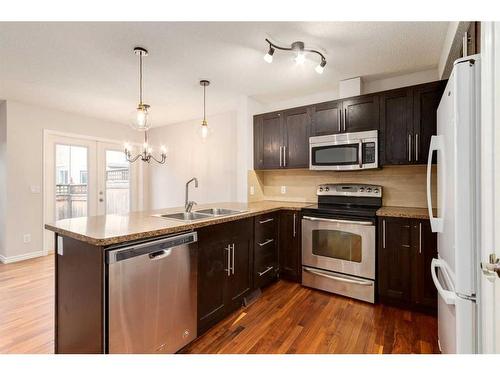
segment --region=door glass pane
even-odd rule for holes
[[[56,144],[55,160],[56,168],[56,182],[55,197],[56,201],[55,208],[55,214],[56,220],[87,216],[88,204],[88,194],[87,175],[88,171],[87,160],[87,148],[82,146]]]
[[[128,213],[130,209],[130,165],[125,156],[124,151],[110,150],[106,150],[106,214],[119,214]]]
[[[313,248],[312,252],[315,255],[361,263],[362,259],[362,240],[360,235],[339,230],[313,230],[312,234]]]
[[[358,144],[350,144],[348,145],[329,146],[315,147],[313,149],[313,165],[341,165],[358,164]]]

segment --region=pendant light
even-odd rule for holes
[[[133,112],[131,116],[130,124],[135,130],[144,131],[148,130],[151,126],[151,122],[150,105],[143,102],[143,57],[148,56],[148,50],[142,47],[135,47],[133,51],[135,55],[139,57],[139,102],[136,109]]]
[[[132,113],[130,125],[136,130],[144,132],[144,141],[141,152],[134,156],[132,154],[130,145],[126,142],[123,149],[128,162],[132,163],[139,159],[149,163],[153,160],[160,164],[164,164],[166,160],[166,148],[161,145],[161,153],[159,158],[156,158],[152,153],[153,150],[148,141],[148,131],[151,126],[151,122],[150,105],[143,103],[143,69],[142,58],[148,55],[147,49],[140,47],[135,47],[133,51],[136,56],[139,56],[139,103],[135,111]]]
[[[202,80],[201,79],[200,84],[203,88],[203,119],[200,127],[198,131],[200,136],[201,137],[203,141],[207,139],[212,132],[212,129],[208,127],[208,124],[206,118],[206,87],[210,85],[210,81],[206,80]]]

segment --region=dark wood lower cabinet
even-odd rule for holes
[[[260,288],[264,287],[277,280],[279,267],[278,260],[278,244],[279,238],[278,233],[279,215],[278,211],[273,213],[256,216],[254,219],[255,232],[254,239],[254,253],[253,276],[253,285],[254,289]]]
[[[233,311],[241,306],[244,298],[252,288],[252,270],[251,265],[253,261],[253,222],[251,218],[212,226],[198,230],[198,334],[201,334]]]
[[[437,257],[437,235],[431,232],[429,220],[425,220],[389,217],[380,217],[378,225],[379,234],[378,249],[378,261],[377,274],[379,299],[383,303],[395,305],[400,307],[432,312],[436,312],[437,302],[437,293],[431,277],[430,266],[433,257]]]
[[[301,282],[301,264],[300,225],[300,211],[281,211],[280,215],[279,236],[279,253],[280,277],[289,280],[297,282]]]

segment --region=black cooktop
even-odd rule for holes
[[[370,206],[351,204],[317,204],[309,206],[302,209],[302,213],[305,215],[309,214],[312,215],[332,216],[365,217],[376,217],[376,213],[380,206]]]

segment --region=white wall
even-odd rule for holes
[[[7,100],[6,165],[6,182],[7,200],[5,210],[5,243],[3,251],[0,255],[0,261],[11,261],[23,259],[42,254],[43,242],[43,190],[38,193],[31,193],[30,186],[37,186],[43,189],[43,129],[50,129],[62,132],[92,136],[122,141],[126,140],[140,142],[141,138],[139,134],[126,125],[108,122],[91,118]],[[23,234],[31,234],[31,243],[23,243]]]
[[[398,75],[382,79],[373,80],[363,79],[362,77],[362,94],[366,94],[388,90],[406,86],[410,86],[424,83],[439,80],[438,69],[431,69],[402,75]],[[261,112],[267,112],[317,103],[339,99],[339,92],[338,88],[332,88],[332,90],[322,92],[311,95],[295,98],[288,100],[262,104],[261,108]]]
[[[186,181],[193,177],[197,177],[199,181],[198,189],[194,188],[194,184],[190,186],[190,199],[200,204],[208,203],[234,201],[238,201],[237,186],[237,170],[239,146],[237,139],[237,112],[233,111],[226,113],[207,117],[208,125],[214,131],[204,143],[197,133],[201,120],[194,120],[152,129],[150,133],[150,141],[156,145],[165,144],[168,149],[167,161],[165,165],[152,165],[150,172],[150,208],[154,209],[183,206],[184,202]]]
[[[7,187],[6,180],[6,140],[7,124],[6,101],[0,101],[0,255],[5,253],[6,239],[6,197],[7,193],[6,191]]]

